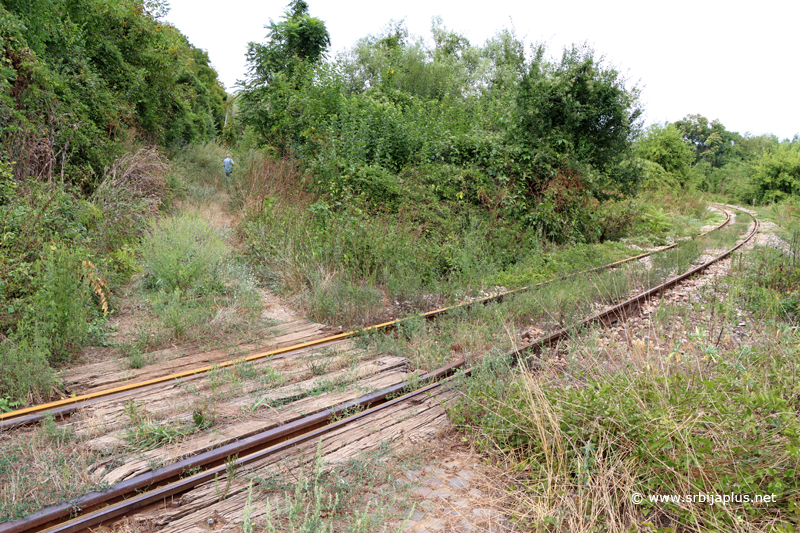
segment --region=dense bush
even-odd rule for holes
[[[4,0],[0,6],[0,231],[0,376],[0,399],[43,399],[55,381],[46,364],[68,362],[85,343],[102,337],[102,316],[111,310],[110,285],[127,282],[137,270],[135,245],[153,215],[173,193],[168,191],[171,176],[160,152],[153,148],[140,148],[141,144],[174,146],[215,137],[223,122],[227,97],[205,52],[194,48],[177,29],[160,21],[167,8],[165,2],[84,0]]]
[[[793,197],[800,196],[800,140],[793,142],[785,142],[774,148],[763,153],[763,155],[754,161],[750,172],[756,200],[765,203],[770,203]]]
[[[393,23],[381,34],[368,36],[334,60],[323,63],[324,53],[298,54],[283,46],[285,25],[308,18],[308,5],[292,2],[282,23],[273,23],[266,45],[251,43],[250,74],[241,98],[241,119],[284,154],[297,155],[313,175],[313,187],[337,211],[356,198],[370,212],[396,212],[400,204],[412,201],[423,187],[432,189],[452,212],[478,210],[495,225],[513,225],[516,233],[531,231],[548,240],[562,242],[595,240],[602,234],[596,223],[597,199],[635,191],[642,175],[638,166],[624,163],[632,156],[631,143],[639,127],[638,89],[629,86],[619,72],[585,46],[566,48],[559,61],[548,60],[541,45],[530,62],[525,60],[524,43],[505,30],[479,47],[435,20],[432,28],[433,44],[410,39],[402,23]]]
[[[0,8],[0,29],[3,45],[0,51],[0,159],[12,162],[16,181],[36,177],[73,182],[90,191],[99,184],[104,168],[125,152],[124,140],[138,137],[156,143],[178,144],[215,136],[223,121],[225,94],[204,52],[193,47],[178,30],[157,20],[159,13],[150,10],[161,3],[146,3],[139,0],[124,0],[112,3],[96,0],[63,1],[59,0],[6,0]]]

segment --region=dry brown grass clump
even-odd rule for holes
[[[303,183],[303,176],[299,162],[288,157],[277,158],[261,152],[251,151],[241,165],[241,170],[237,178],[233,180],[231,193],[234,205],[249,216],[259,216],[275,202],[296,206],[310,202],[311,197],[305,190]]]

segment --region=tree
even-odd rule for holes
[[[291,0],[280,22],[274,22],[271,18],[269,24],[264,27],[268,29],[266,44],[250,42],[248,46],[247,59],[249,66],[248,73],[250,77],[247,87],[252,88],[271,83],[277,74],[284,73],[291,78],[298,61],[314,64],[324,58],[330,43],[330,37],[324,22],[309,15],[307,2],[303,0]]]
[[[329,35],[324,22],[309,15],[307,3],[303,0],[293,0],[288,6],[280,22],[269,21],[266,44],[249,43],[247,55],[249,80],[242,83],[244,89],[241,94],[241,118],[243,123],[252,127],[267,141],[275,144],[285,150],[291,144],[303,142],[303,130],[310,126],[306,121],[306,109],[318,107],[312,95],[303,92],[312,87],[316,67],[325,56],[330,42]]]
[[[549,151],[558,165],[570,157],[604,172],[619,164],[629,150],[642,111],[638,101],[638,88],[626,89],[624,77],[615,69],[604,64],[603,58],[596,59],[592,49],[585,45],[566,48],[559,63],[545,61],[543,45],[538,48],[528,71],[521,81],[517,104],[521,133],[524,137],[523,141],[535,151]]]
[[[660,165],[665,171],[673,175],[682,185],[685,181],[695,157],[695,153],[691,145],[683,140],[683,136],[675,125],[667,123],[666,125],[655,124],[649,127],[643,137],[637,142],[636,151],[639,157]]]
[[[737,146],[743,139],[738,133],[727,131],[718,119],[710,120],[701,115],[689,115],[674,123],[683,136],[684,140],[692,145],[695,150],[695,164],[706,159],[713,167],[718,168],[734,159],[740,159],[735,156]]]
[[[763,153],[754,163],[751,169],[751,179],[755,189],[756,200],[765,203],[777,202],[788,197],[800,195],[800,143],[785,141],[774,148]]]
[[[82,185],[87,192],[97,185],[103,171],[124,149],[124,140],[137,136],[153,143],[178,144],[214,137],[217,133],[214,121],[226,96],[204,54],[193,47],[177,29],[157,20],[166,10],[166,0],[69,0],[3,0],[0,4],[0,53],[0,156],[14,162],[14,174],[17,181],[26,177],[54,178]]]

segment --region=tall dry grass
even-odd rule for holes
[[[793,531],[797,520],[800,462],[800,404],[796,395],[798,331],[766,320],[749,325],[752,345],[742,346],[729,336],[740,319],[731,294],[716,297],[710,288],[700,307],[663,306],[648,325],[625,330],[622,342],[599,330],[585,332],[542,354],[535,369],[510,368],[507,361],[485,361],[475,378],[463,384],[464,400],[452,413],[454,420],[475,436],[479,447],[513,479],[506,485],[514,502],[510,510],[524,531],[626,531]],[[776,502],[759,504],[738,502],[712,504],[700,501],[634,503],[635,492],[647,497],[661,495],[775,495]]]
[[[303,179],[303,172],[299,162],[288,157],[275,157],[261,151],[251,151],[240,156],[239,168],[232,177],[230,193],[233,207],[242,210],[248,217],[259,217],[276,202],[279,207],[284,204],[297,207],[311,203],[312,198],[305,190]]]

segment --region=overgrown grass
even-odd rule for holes
[[[446,250],[425,240],[407,226],[392,223],[389,218],[363,221],[358,218],[335,215],[321,208],[304,212],[293,208],[274,206],[246,226],[250,258],[259,263],[262,276],[277,289],[290,294],[298,294],[310,317],[318,320],[350,325],[371,323],[403,313],[429,309],[476,293],[478,289],[499,285],[511,288],[598,266],[634,255],[633,251],[621,243],[608,243],[601,245],[583,245],[551,251],[520,252],[526,256],[503,270],[498,260],[488,251],[486,227],[478,226],[462,234],[461,241]]]
[[[520,333],[531,329],[531,337],[537,337],[558,329],[570,327],[606,307],[629,298],[632,294],[655,286],[690,269],[707,251],[717,255],[729,247],[745,233],[749,223],[745,216],[735,224],[695,240],[681,242],[679,247],[652,254],[647,262],[631,262],[614,269],[588,273],[547,282],[526,291],[504,297],[503,301],[468,307],[459,307],[449,311],[434,322],[426,322],[413,318],[401,323],[398,335],[374,333],[365,336],[365,341],[379,350],[409,357],[413,368],[432,369],[459,358],[475,359],[491,353],[505,353],[521,344]]]
[[[92,450],[66,430],[58,428],[50,417],[44,420],[40,427],[23,435],[0,440],[0,522],[17,519],[39,510],[47,506],[72,500],[75,496],[106,488],[106,484],[98,482],[91,477],[91,466],[104,459],[101,453]]]
[[[450,416],[514,478],[515,514],[523,529],[534,531],[793,531],[797,527],[800,461],[800,405],[797,393],[799,331],[776,304],[787,280],[771,253],[736,259],[733,275],[714,286],[700,304],[677,306],[661,305],[647,331],[626,333],[624,343],[603,342],[598,331],[580,332],[564,346],[543,353],[534,371],[500,358],[485,358],[475,376],[462,384],[463,400]],[[694,496],[694,501],[633,503],[633,494]],[[730,338],[741,329],[742,309],[750,311],[745,344]],[[700,495],[737,496],[732,502],[711,504],[700,501]],[[774,502],[754,503],[755,495],[774,495]]]
[[[162,328],[170,332],[172,337],[179,341],[191,340],[208,333],[218,334],[254,327],[260,315],[261,305],[255,282],[246,266],[236,258],[223,229],[194,214],[180,213],[154,223],[151,232],[142,241],[140,249],[143,271],[141,286]]]
[[[290,160],[271,158],[255,151],[236,156],[244,162],[241,172],[232,179],[232,191],[244,219],[242,230],[249,260],[262,280],[280,293],[296,297],[311,319],[348,326],[363,325],[434,307],[468,297],[496,285],[512,288],[631,256],[633,252],[620,241],[557,246],[545,240],[530,227],[515,221],[497,219],[497,206],[489,202],[484,209],[458,200],[458,194],[444,194],[434,186],[435,179],[411,168],[397,184],[407,196],[404,201],[377,207],[366,198],[311,198],[305,191],[307,178]],[[597,206],[598,224],[604,228],[600,239],[631,239],[642,245],[662,244],[675,237],[699,233],[701,227],[714,217],[696,197],[685,194],[666,197],[645,197]],[[388,177],[372,176],[373,181]]]

